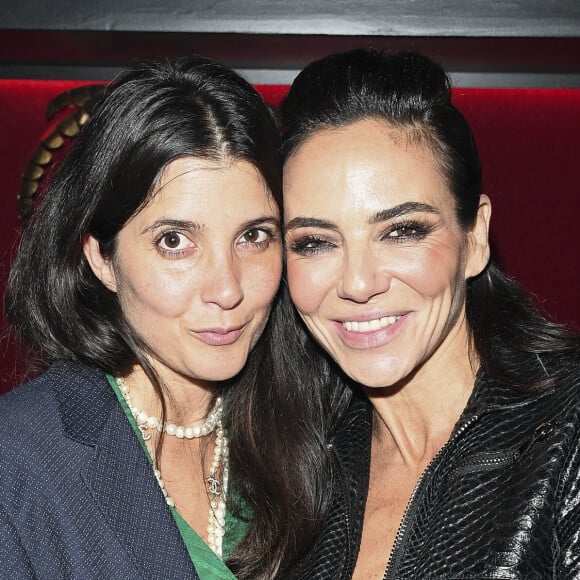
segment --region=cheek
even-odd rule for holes
[[[446,244],[412,249],[407,253],[391,263],[391,274],[405,283],[423,296],[434,298],[444,293],[447,289],[455,287],[460,280],[461,260],[457,248]]]
[[[274,254],[274,255],[245,268],[244,275],[245,299],[259,307],[269,306],[273,300],[279,287],[282,274],[282,258],[280,253]]]
[[[118,294],[123,310],[128,314],[152,313],[160,316],[169,317],[177,316],[186,310],[191,298],[192,290],[196,285],[196,281],[190,272],[174,272],[152,273],[145,268],[129,271],[121,278],[118,287]]]
[[[312,262],[308,261],[304,261],[298,258],[289,257],[287,263],[287,270],[288,284],[292,300],[300,313],[305,315],[314,314],[318,311],[321,303],[327,293],[328,288],[331,284],[332,277],[326,264],[320,261],[316,265]]]

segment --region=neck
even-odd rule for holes
[[[213,406],[218,389],[215,383],[192,380],[168,369],[156,370],[160,379],[166,405],[166,420],[191,424],[201,421],[207,416]],[[132,398],[135,406],[145,411],[150,415],[160,416],[162,408],[160,396],[141,366],[135,366],[125,378],[125,382],[130,386]]]
[[[378,445],[390,447],[401,459],[404,464],[420,466],[428,463],[447,441],[453,429],[465,407],[474,387],[476,370],[469,357],[467,333],[452,332],[427,361],[411,375],[396,385],[379,389],[367,388],[366,392],[375,410],[375,424],[374,437]]]

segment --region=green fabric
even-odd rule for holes
[[[235,580],[235,577],[225,564],[209,547],[180,514],[176,508],[170,507],[171,512],[196,570],[200,580]],[[246,534],[247,528],[247,523],[226,512],[226,524],[222,547],[225,560]],[[142,433],[137,424],[131,412],[125,399],[120,391],[115,379],[107,373],[107,378],[113,389],[143,449],[152,464],[152,459],[143,439]]]

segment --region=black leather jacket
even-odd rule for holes
[[[478,377],[474,391],[449,441],[434,459],[417,485],[402,522],[391,556],[385,551],[386,579],[416,580],[437,579],[580,579],[580,382],[576,366],[558,388],[536,393],[522,394],[506,388],[483,376]],[[368,402],[358,399],[353,401],[334,439],[333,450],[337,466],[334,503],[317,542],[293,577],[311,580],[351,578],[359,546],[369,476],[372,412]]]

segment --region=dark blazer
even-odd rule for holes
[[[96,369],[70,363],[62,363],[51,367],[41,376],[0,398],[0,578],[12,579],[35,578],[50,580],[66,579],[198,579],[197,575],[146,457],[103,372]]]

